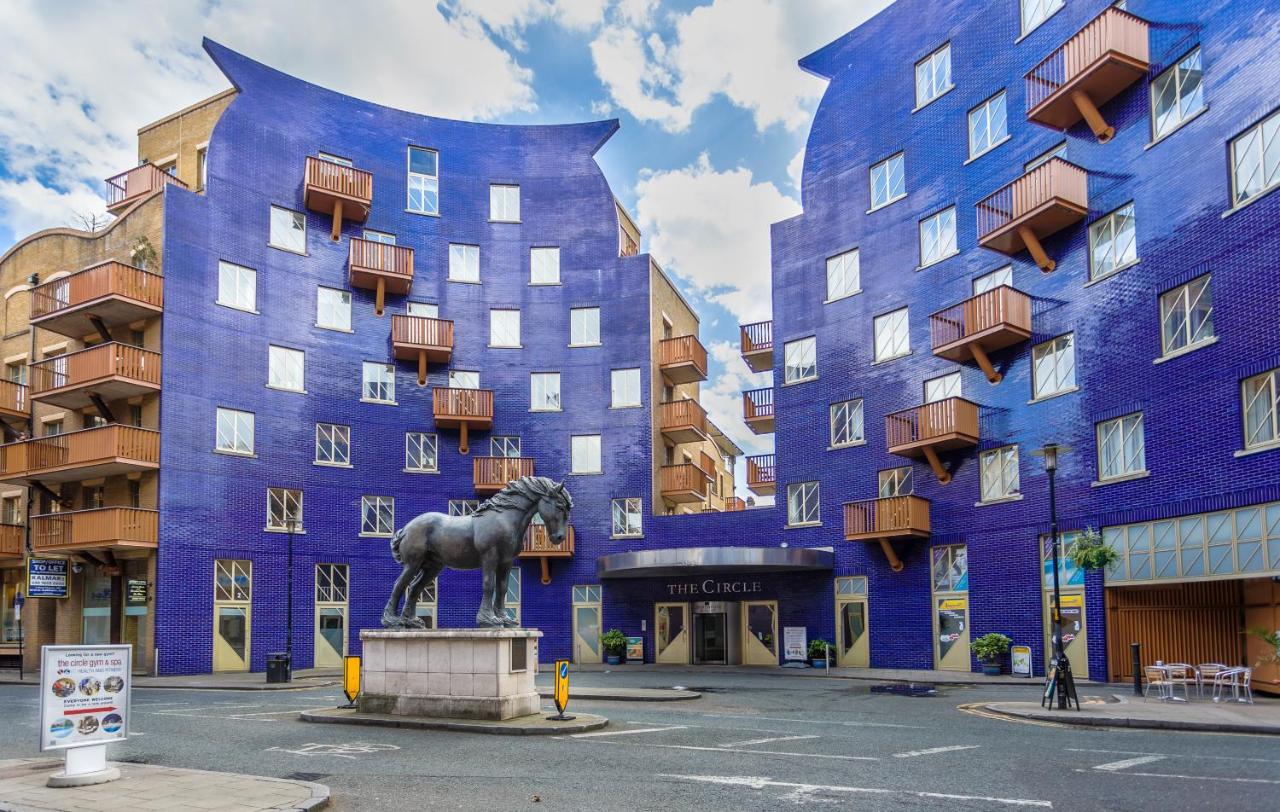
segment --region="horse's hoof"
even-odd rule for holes
[[[404,628],[411,629],[427,629],[425,622],[420,617],[414,616],[400,617],[401,624]]]
[[[405,624],[403,620],[400,616],[384,614],[381,619],[382,628],[393,629],[403,628]]]
[[[505,617],[501,619],[501,626],[505,628],[520,628],[520,623],[515,619]]]

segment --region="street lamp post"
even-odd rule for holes
[[[297,528],[297,519],[291,516],[287,520],[287,531],[288,539],[286,568],[287,572],[286,656],[286,681],[292,682],[293,624],[294,592],[293,580],[294,560],[294,538]]]
[[[1058,454],[1068,452],[1069,448],[1051,443],[1043,447],[1038,454],[1043,457],[1045,469],[1048,476],[1053,596],[1051,619],[1053,662],[1057,672],[1057,685],[1050,688],[1056,692],[1057,706],[1060,710],[1068,710],[1070,698],[1076,694],[1069,661],[1064,649],[1062,640],[1059,535],[1056,501],[1056,473],[1058,466]]]

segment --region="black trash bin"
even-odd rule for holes
[[[266,683],[286,683],[291,682],[291,666],[288,653],[279,652],[267,654]]]

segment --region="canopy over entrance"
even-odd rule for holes
[[[597,560],[597,573],[600,578],[635,578],[693,574],[698,573],[735,573],[833,570],[835,554],[831,548],[735,547],[695,547],[633,551],[600,556]]]

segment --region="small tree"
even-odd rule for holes
[[[130,253],[131,264],[138,268],[146,270],[150,269],[153,265],[158,257],[157,252],[145,235],[137,238],[132,247]]]
[[[114,218],[104,212],[90,211],[72,211],[70,226],[91,232],[95,232],[106,227]]]
[[[1261,655],[1255,665],[1259,667],[1270,664],[1280,664],[1280,631],[1270,631],[1261,627],[1255,627],[1248,630],[1250,634],[1261,640],[1265,646],[1269,647],[1270,651]]]
[[[986,663],[995,663],[1008,651],[1012,641],[1008,636],[998,633],[988,633],[976,639],[972,644],[973,653],[979,661]]]
[[[627,644],[627,638],[621,631],[615,628],[608,631],[601,636],[600,640],[606,654],[616,656],[620,656],[625,652]]]

